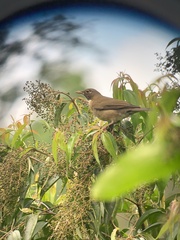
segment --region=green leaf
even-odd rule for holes
[[[147,220],[151,215],[155,214],[159,213],[158,214],[162,215],[163,213],[164,212],[160,209],[149,209],[151,210],[147,210],[138,220],[135,226],[136,231],[139,231],[137,230],[141,229],[141,227],[145,220]]]
[[[76,227],[76,234],[78,235],[79,239],[83,239],[81,231],[79,227]]]
[[[121,122],[121,129],[124,135],[128,138],[134,143],[135,143],[134,130],[133,126],[131,122],[126,120],[126,121]]]
[[[31,214],[29,217],[26,227],[24,236],[24,240],[31,240],[33,235],[34,230],[38,220],[39,215],[38,214],[34,215],[36,214]]]
[[[101,203],[96,202],[92,202],[92,212],[89,213],[89,217],[90,217],[94,227],[95,232],[98,234],[99,234],[101,222],[104,216],[104,207],[103,203],[99,202]]]
[[[170,160],[165,160],[167,153],[167,148],[162,142],[156,142],[152,144],[143,145],[139,146],[136,150],[132,150],[118,159],[118,161],[105,170],[99,177],[97,181],[92,189],[92,197],[98,200],[110,200],[115,197],[123,195],[126,193],[131,191],[142,184],[153,181],[156,179],[164,178],[168,176],[179,168],[178,157],[178,152],[174,158]]]
[[[59,133],[57,132],[55,132],[52,142],[52,152],[55,163],[57,163],[58,149],[58,137]]]
[[[52,142],[52,151],[53,157],[56,163],[57,163],[58,157],[57,159],[58,153],[58,147],[60,147],[60,149],[66,152],[67,150],[67,145],[65,139],[64,133],[60,131],[56,131],[58,132],[55,132]]]
[[[21,142],[26,142],[24,141],[33,136],[33,133],[32,132],[28,132],[24,135],[23,135],[21,140],[23,141]]]
[[[169,214],[168,219],[162,227],[156,239],[158,239],[162,238],[165,233],[166,239],[170,240],[172,239],[176,239],[176,236],[179,234],[180,230],[180,213],[179,215],[180,209],[180,205],[178,201],[174,200],[171,205],[170,209],[169,210]]]
[[[153,237],[151,234],[145,233],[141,233],[141,234],[144,238],[141,239],[145,240],[143,239],[148,240],[157,240],[154,238]]]
[[[101,135],[101,139],[103,144],[106,149],[111,155],[114,159],[115,158],[117,157],[117,153],[118,149],[117,144],[114,138],[111,133],[107,132],[103,132]]]
[[[25,125],[21,125],[15,132],[15,134],[13,136],[11,144],[12,147],[15,148],[21,145],[22,143],[22,142],[20,138],[21,134],[25,127]]]
[[[163,224],[163,222],[156,222],[152,224],[151,224],[142,231],[144,232],[140,232],[142,233],[140,234],[148,232],[152,232],[156,229],[158,228],[159,229]]]
[[[45,185],[44,184],[42,189],[41,190],[40,195],[41,199],[45,193],[58,181],[60,177],[58,176],[53,176],[49,179],[48,180]]]
[[[35,124],[40,123],[41,126],[45,125],[43,126],[49,130],[51,129],[51,128],[47,121],[46,121],[42,119],[38,120],[37,120],[32,123]],[[39,126],[38,127],[39,129]]]
[[[67,104],[63,102],[58,106],[56,107],[55,114],[54,122],[54,126],[57,127],[61,121],[61,115],[63,110],[66,105]]]
[[[67,156],[67,160],[70,161],[71,161],[71,159],[75,143],[76,143],[76,139],[77,140],[79,135],[77,134],[79,133],[76,133],[72,135],[69,139],[67,145],[67,151],[66,149]]]
[[[169,180],[165,179],[167,180],[160,180],[156,182],[156,185],[158,189],[159,193],[159,200],[161,201],[164,196],[165,189],[167,186],[167,184]]]
[[[165,232],[166,232],[170,229],[170,225],[171,226],[169,221],[167,221],[162,227],[157,237],[155,238],[158,239],[163,236]]]
[[[93,135],[92,144],[92,146],[93,154],[98,164],[100,165],[99,154],[98,156],[97,142],[99,134],[99,132],[97,132],[97,133]]]
[[[118,98],[119,86],[119,78],[116,78],[116,80],[115,78],[111,84],[111,86],[113,90],[113,98],[117,99]]]
[[[41,231],[41,230],[49,223],[45,221],[38,221],[34,230],[33,234],[32,238],[33,237]]]
[[[64,132],[59,131],[58,134],[58,144],[61,150],[63,150],[65,153],[67,150],[67,145],[65,136]]]
[[[164,92],[164,93],[161,99],[160,98],[160,103],[164,110],[164,112],[170,113],[171,114],[176,106],[176,104],[178,100],[178,99],[180,96],[180,90],[178,89],[171,89],[173,90],[169,91]]]
[[[124,91],[124,99],[128,102],[134,105],[138,105],[139,104],[138,101],[137,97],[135,93],[136,92],[131,91],[133,90],[128,90],[128,89]]]
[[[171,202],[175,199],[180,197],[180,192],[176,193],[175,193],[171,195],[167,198],[166,198],[165,202],[166,208],[170,206]]]
[[[27,154],[27,153],[32,151],[32,153],[35,149],[35,148],[30,146],[30,147],[25,148],[20,154],[20,158],[21,157]]]

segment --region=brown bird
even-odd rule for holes
[[[93,115],[104,121],[109,121],[110,125],[119,121],[135,113],[143,111],[147,111],[151,110],[147,108],[142,108],[138,106],[133,105],[125,101],[112,98],[101,95],[97,90],[90,88],[88,89],[83,90],[85,91],[77,91],[76,93],[84,95],[89,101],[89,105],[93,113]]]

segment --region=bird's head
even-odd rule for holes
[[[90,89],[86,89],[82,91],[76,91],[76,93],[84,95],[87,99],[87,100],[91,100],[96,96],[101,95],[98,91],[92,88],[88,88]]]

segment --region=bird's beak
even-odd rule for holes
[[[77,94],[84,94],[83,91],[76,91]]]

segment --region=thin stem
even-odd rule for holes
[[[32,135],[34,145],[35,147],[35,141],[36,143],[33,131],[31,122],[30,121],[29,125]],[[30,116],[29,117],[30,119]]]
[[[149,134],[152,130],[154,130],[155,127],[153,127],[143,135],[140,139],[137,144],[140,144],[142,140],[143,140],[145,136]]]
[[[74,105],[78,113],[79,115],[80,113],[80,112],[77,105],[74,100],[69,94],[70,93],[66,93],[59,91],[54,91],[59,94],[63,94],[69,98],[70,98],[70,99]]]

